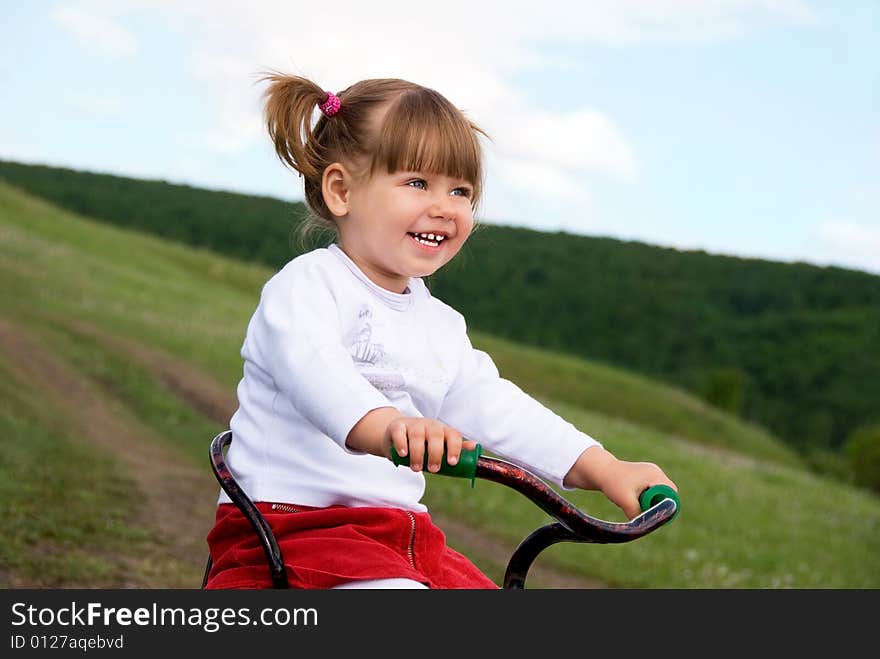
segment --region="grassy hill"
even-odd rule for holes
[[[0,182],[0,414],[0,586],[198,587],[218,488],[207,463],[207,443],[227,422],[235,406],[234,390],[242,369],[238,352],[245,327],[270,269],[116,228],[64,211]],[[566,545],[553,547],[540,556],[527,585],[692,588],[761,587],[880,587],[880,501],[864,492],[809,474],[793,452],[764,430],[717,411],[684,392],[614,368],[473,333],[473,343],[494,355],[502,373],[624,458],[660,463],[680,486],[684,512],[674,523],[639,541],[620,546]],[[547,517],[515,492],[481,481],[472,489],[463,481],[431,477],[425,499],[453,546],[469,555],[498,582],[513,546]],[[597,493],[578,492],[565,495],[592,515],[619,520],[622,514]]]
[[[717,407],[771,429],[774,434],[817,464],[839,464],[840,449],[856,429],[880,422],[876,402],[880,397],[880,276],[847,269],[747,259],[658,247],[642,243],[485,224],[468,242],[460,256],[430,279],[433,292],[463,312],[474,330],[615,365],[685,388]],[[295,230],[305,212],[304,205],[275,199],[67,169],[0,161],[0,178],[64,208],[100,220],[276,268],[306,248],[295,240]]]

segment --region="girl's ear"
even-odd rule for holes
[[[349,210],[351,180],[351,174],[343,164],[336,162],[325,167],[322,178],[322,193],[325,204],[329,211],[336,217],[343,217],[348,214]]]

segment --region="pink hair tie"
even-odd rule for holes
[[[341,104],[340,100],[334,93],[327,91],[327,99],[319,107],[322,113],[328,117],[332,117],[339,111]]]

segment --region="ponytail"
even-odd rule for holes
[[[305,202],[309,212],[300,223],[296,232],[300,249],[304,251],[310,248],[312,242],[324,242],[324,238],[332,238],[336,232],[335,222],[324,201],[322,191],[322,178],[324,169],[343,154],[332,148],[322,137],[326,130],[328,112],[323,113],[313,127],[313,119],[316,109],[331,99],[327,92],[310,80],[297,76],[272,72],[262,77],[259,81],[270,83],[264,93],[265,105],[264,116],[269,135],[280,160],[303,177]]]
[[[314,137],[312,122],[315,109],[327,99],[327,93],[310,80],[298,76],[270,73],[259,80],[270,83],[264,94],[265,101],[265,118],[269,134],[279,159],[308,180],[321,175],[323,169],[321,165],[326,155]]]

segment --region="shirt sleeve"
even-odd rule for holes
[[[391,405],[390,401],[357,371],[350,354],[342,342],[340,321],[335,299],[329,286],[319,274],[302,271],[281,272],[264,286],[260,301],[248,327],[243,353],[271,376],[279,390],[308,421],[350,453],[361,453],[346,446],[345,442],[352,427],[371,410]]]
[[[531,471],[542,478],[563,487],[563,479],[583,451],[600,443],[581,431],[527,394],[510,381],[500,377],[497,367],[487,353],[474,349],[465,333],[463,341],[463,355],[461,366],[451,387],[442,404],[438,418],[459,430],[467,439],[472,439],[491,451]]]

